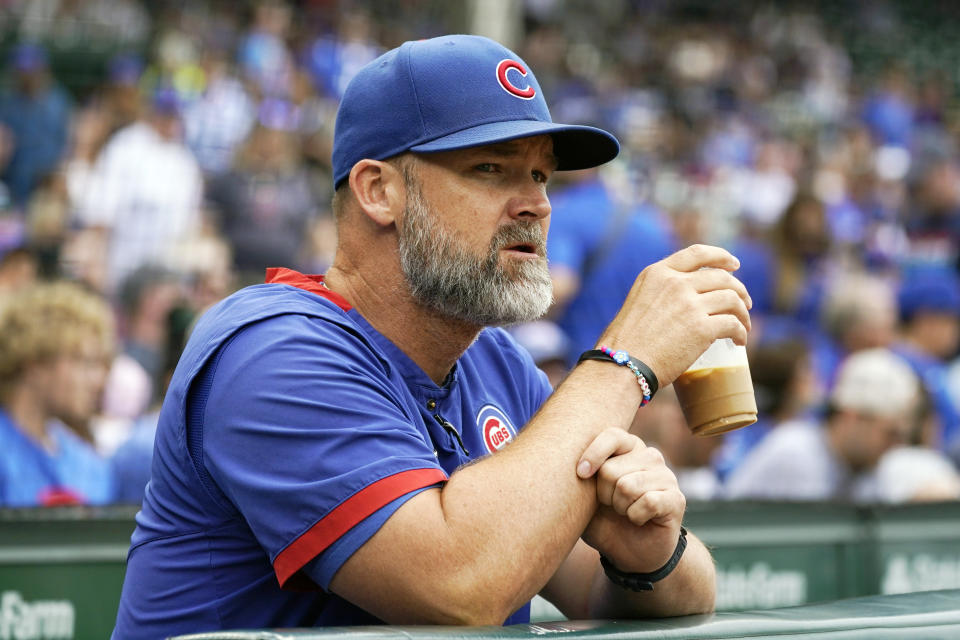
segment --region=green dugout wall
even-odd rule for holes
[[[718,609],[722,612],[778,608],[862,596],[937,590],[960,589],[960,503],[864,508],[827,504],[739,503],[689,504],[685,524],[711,547],[718,567]],[[109,637],[116,611],[135,510],[130,508],[64,508],[39,510],[0,510],[0,640],[58,638],[97,639]],[[939,604],[951,599],[953,609],[960,610],[960,591],[936,598]],[[917,607],[929,593],[918,599],[902,598],[900,606]],[[667,635],[642,637],[685,637]]]
[[[690,504],[685,521],[712,549],[718,568],[718,610],[737,610],[780,607],[859,596],[960,588],[960,503],[951,503],[865,508],[829,504],[731,503]]]

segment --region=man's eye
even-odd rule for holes
[[[548,182],[548,176],[544,173],[540,171],[532,171],[532,175],[535,181],[539,183],[544,184]]]
[[[498,168],[496,164],[490,163],[482,163],[475,166],[475,169],[482,172],[491,173],[496,172]]]

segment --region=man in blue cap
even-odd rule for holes
[[[626,432],[638,407],[683,371],[714,339],[725,336],[746,343],[750,297],[732,274],[737,259],[719,248],[692,246],[643,271],[620,313],[581,363],[554,393],[529,357],[498,325],[533,319],[545,313],[552,297],[544,244],[550,212],[545,186],[553,171],[592,166],[614,158],[619,144],[604,130],[552,123],[536,78],[517,55],[485,37],[447,36],[403,44],[364,67],[346,90],[337,118],[333,158],[339,244],[334,264],[323,277],[269,268],[266,284],[246,288],[211,309],[197,324],[170,385],[158,428],[152,473],[135,530],[114,638],[146,638],[217,628],[403,623],[503,624],[528,621],[530,598],[540,592],[570,617],[659,616],[709,611],[715,605],[714,569],[705,546],[681,527],[686,501],[659,453]]]
[[[153,89],[148,106],[141,118],[112,134],[100,152],[78,196],[75,215],[78,224],[103,236],[107,244],[105,255],[107,288],[116,291],[125,279],[138,268],[146,265],[161,266],[174,271],[181,271],[185,249],[198,233],[203,186],[202,175],[196,160],[182,141],[182,100],[174,87],[162,83]]]
[[[898,296],[901,341],[893,349],[908,362],[920,378],[935,413],[937,427],[934,433],[925,434],[928,443],[948,451],[952,446],[960,445],[960,409],[950,392],[948,380],[948,363],[955,355],[960,344],[960,281],[952,269],[930,267],[906,270]]]
[[[67,144],[69,120],[72,103],[67,93],[50,75],[46,52],[41,46],[31,43],[20,43],[11,51],[9,61],[14,81],[9,89],[0,96],[0,124],[10,129],[13,139],[12,157],[0,176],[9,188],[14,206],[24,209],[30,196],[43,179],[57,168]]]

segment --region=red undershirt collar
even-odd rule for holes
[[[304,274],[288,268],[278,267],[266,268],[266,274],[265,283],[270,284],[286,284],[313,293],[329,300],[345,311],[349,311],[353,308],[348,301],[338,294],[324,286],[324,275]]]

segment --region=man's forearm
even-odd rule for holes
[[[640,403],[638,384],[622,368],[598,362],[587,362],[573,371],[512,444],[495,454],[455,472],[441,490],[427,491],[410,499],[342,567],[331,584],[333,591],[389,622],[417,623],[458,622],[498,624],[542,588],[569,554],[597,509],[596,482],[579,479],[575,470],[581,454],[598,433],[615,425],[627,429]],[[371,585],[371,571],[385,578]]]

